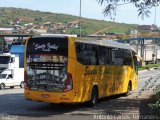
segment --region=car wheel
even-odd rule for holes
[[[24,82],[21,82],[20,87],[20,88],[24,88]]]
[[[3,83],[0,84],[0,89],[5,89],[5,84]]]

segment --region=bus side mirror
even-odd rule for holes
[[[136,55],[134,55],[138,58],[137,59],[138,66],[142,66],[143,64],[143,60],[140,56]]]

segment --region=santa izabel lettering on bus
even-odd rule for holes
[[[40,49],[44,51],[58,50],[59,46],[55,44],[48,43],[46,44],[36,44],[35,46],[35,50],[39,50]]]

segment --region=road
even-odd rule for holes
[[[99,100],[99,103],[94,107],[89,107],[85,104],[75,105],[59,105],[44,103],[38,102],[28,101],[24,99],[23,90],[24,89],[16,88],[14,89],[10,89],[0,90],[0,120],[55,120],[75,120],[75,119],[79,120],[108,119],[106,120],[117,119],[127,119],[125,120],[131,119],[138,120],[140,114],[143,118],[143,109],[141,109],[141,105],[143,104],[144,95],[148,95],[150,93],[148,92],[144,92],[144,94],[138,98],[135,98],[136,94],[137,96],[138,91],[134,91],[133,94],[128,97],[125,97],[121,95],[110,97],[108,97],[104,99]],[[147,80],[151,78],[151,82],[155,82],[157,85],[159,81],[155,81],[155,76],[156,76],[160,75],[160,70],[158,69],[154,69],[156,70],[148,71],[144,71],[139,73],[139,85],[138,90],[140,90],[144,85]]]
[[[102,33],[107,30],[112,28],[114,27],[108,26],[105,28],[100,30],[93,34],[94,35],[98,35],[96,34]]]

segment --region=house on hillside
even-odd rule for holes
[[[137,29],[139,30],[137,31],[141,31],[148,32],[157,31],[158,29],[159,28],[155,25],[138,25]]]
[[[138,25],[138,29],[137,27],[138,31],[142,31],[151,32],[152,29],[150,28],[153,26],[149,25]]]
[[[17,18],[16,19],[12,21],[16,24],[20,24],[22,20],[23,19]]]
[[[42,24],[45,26],[49,26],[53,23],[51,22],[47,22]]]
[[[36,29],[40,29],[42,27],[39,25],[34,25],[33,28]]]
[[[33,27],[34,23],[28,23],[23,25],[28,28],[29,27]]]
[[[41,21],[44,20],[40,17],[36,17],[35,16],[34,21]]]
[[[79,24],[76,20],[76,22],[70,22],[64,26],[67,28],[79,28]]]
[[[53,27],[56,29],[64,27],[65,26],[61,23],[55,22],[52,24],[52,28]]]
[[[57,31],[54,27],[50,27],[47,29],[47,33],[56,33]]]
[[[28,29],[24,27],[22,27],[19,29],[19,33],[23,34],[27,33],[27,31]]]
[[[39,29],[35,29],[31,30],[35,33],[38,33],[43,34],[47,33],[48,28],[43,28]]]
[[[5,34],[9,34],[13,33],[14,30],[15,32],[15,28],[0,28],[0,33]]]

